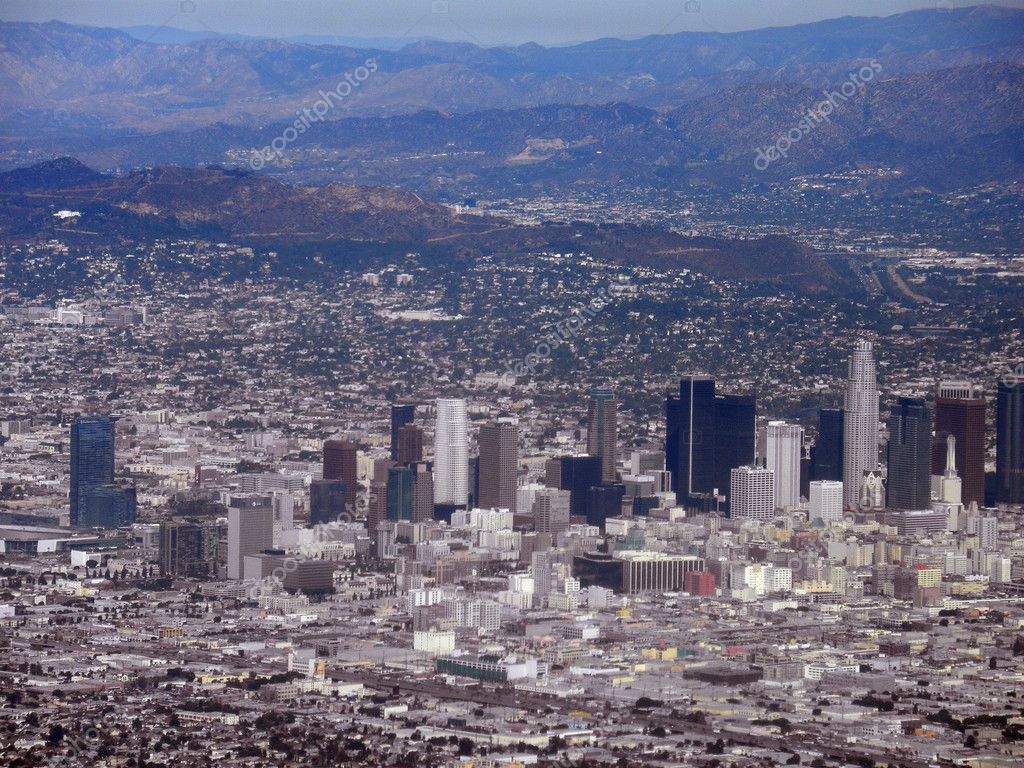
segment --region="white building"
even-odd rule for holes
[[[769,520],[773,518],[775,507],[775,476],[772,470],[756,467],[747,466],[732,469],[730,475],[730,517],[739,519]]]
[[[436,423],[434,441],[434,504],[447,504],[466,505],[468,498],[468,440],[466,402],[461,399],[438,399],[436,406]]]
[[[413,644],[414,650],[434,656],[446,655],[452,653],[455,648],[455,633],[452,629],[444,631],[432,629],[431,630],[414,632]]]
[[[274,547],[274,513],[272,505],[258,498],[234,497],[228,510],[228,544],[227,575],[229,579],[242,579],[244,571],[244,559],[246,555],[255,555]]]
[[[843,512],[843,483],[839,481],[828,480],[810,481],[809,488],[809,503],[810,507],[809,518],[812,523],[816,520],[821,520],[826,524],[842,520]]]
[[[848,377],[844,408],[844,469],[843,473],[844,491],[844,501],[849,507],[859,504],[865,472],[875,470],[878,464],[879,444],[878,430],[879,420],[879,400],[877,387],[876,368],[871,342],[861,340],[849,360]]]
[[[798,506],[800,501],[800,467],[804,432],[802,426],[789,424],[783,421],[770,421],[766,428],[766,468],[775,472],[774,506],[780,510]]]

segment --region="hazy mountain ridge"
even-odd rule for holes
[[[271,247],[314,246],[307,253],[345,243],[374,243],[383,246],[380,253],[395,253],[414,247],[441,261],[475,258],[483,254],[506,256],[538,251],[587,252],[606,259],[657,266],[689,267],[719,277],[774,282],[797,289],[819,292],[842,287],[829,266],[809,249],[785,237],[769,237],[756,240],[729,240],[705,237],[691,238],[646,227],[568,223],[527,227],[494,217],[467,216],[399,191],[336,184],[318,188],[293,187],[261,175],[220,168],[159,167],[121,176],[98,175],[76,161],[65,159],[0,174],[0,238],[23,241],[58,239],[96,244],[122,242],[141,237],[206,237]],[[55,216],[61,210],[78,212],[77,217]]]
[[[1024,11],[990,7],[944,11],[918,11],[881,19],[847,18],[795,26],[736,33],[680,33],[628,41],[607,39],[554,49],[531,44],[516,47],[482,48],[468,43],[416,42],[395,51],[297,43],[268,39],[205,38],[174,44],[141,41],[126,32],[61,24],[0,23],[0,98],[13,110],[26,110],[20,120],[38,120],[48,111],[82,119],[76,129],[133,128],[148,130],[227,123],[254,126],[288,116],[371,56],[379,62],[379,72],[360,86],[335,110],[339,116],[401,114],[429,108],[459,113],[494,108],[521,108],[553,103],[592,104],[620,101],[667,109],[730,86],[770,80],[819,87],[845,79],[849,72],[876,58],[890,76],[991,62],[1024,60]],[[17,130],[20,117],[8,115],[3,122]]]

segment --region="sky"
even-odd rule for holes
[[[7,21],[64,21],[69,23],[109,27],[160,26],[197,31],[276,37],[319,35],[406,40],[428,38],[465,41],[483,45],[512,45],[527,42],[554,45],[606,37],[631,37],[684,31],[721,32],[796,24],[841,16],[882,16],[915,9],[978,5],[976,0],[0,0],[0,19]],[[1024,0],[999,0],[997,4],[1024,8]]]

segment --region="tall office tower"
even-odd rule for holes
[[[110,417],[76,417],[71,427],[70,502],[70,526],[79,526],[79,519],[84,509],[85,498],[89,491],[97,487],[114,483],[114,420]]]
[[[601,485],[601,469],[602,465],[600,457],[584,455],[585,456],[565,456],[558,459],[558,469],[554,471],[548,466],[548,478],[557,474],[559,482],[558,488],[569,491],[571,495],[570,508],[572,516],[587,517],[588,496],[590,487]]]
[[[770,520],[774,517],[775,503],[775,479],[773,470],[758,467],[747,466],[731,469],[730,498],[730,518],[737,519]]]
[[[842,409],[819,408],[818,437],[812,449],[811,480],[824,480],[843,481],[843,451],[844,421]]]
[[[731,479],[729,474],[733,468],[754,464],[756,429],[756,398],[751,395],[726,394],[715,397],[714,460],[714,485],[720,496],[728,496]]]
[[[228,536],[227,575],[229,579],[241,579],[243,574],[244,556],[258,554],[273,547],[273,533],[274,517],[271,497],[260,494],[242,494],[231,497],[228,508]]]
[[[137,514],[137,495],[135,486],[113,483],[92,487],[84,494],[84,503],[80,505],[78,525],[82,527],[116,528],[130,525],[135,522]]]
[[[986,401],[980,389],[969,381],[944,381],[939,383],[934,411],[934,434],[931,457],[931,475],[943,476],[946,468],[947,436],[956,437],[956,466],[963,484],[963,502],[968,505],[973,502],[984,504],[986,433]]]
[[[849,506],[855,506],[859,503],[865,472],[876,470],[878,463],[878,446],[879,404],[876,375],[876,366],[871,342],[861,340],[857,345],[849,360],[847,387],[845,395],[843,448],[844,452],[843,470],[844,502]]]
[[[434,456],[434,467],[435,479],[434,484],[435,504],[453,504],[459,506],[466,505],[469,493],[468,484],[468,444],[466,402],[461,399],[437,399]]]
[[[387,511],[388,505],[387,483],[375,480],[370,483],[367,513],[367,527],[371,540],[375,542],[378,527],[388,519]]]
[[[667,423],[665,448],[667,468],[673,473],[673,488],[682,504],[697,494],[710,494],[714,486],[715,380],[706,376],[688,376],[680,380],[679,395],[669,395],[666,400],[666,417]]]
[[[313,480],[310,485],[309,527],[331,523],[340,519],[345,519],[346,509],[346,482],[339,480]]]
[[[915,510],[928,508],[930,501],[931,415],[924,399],[900,397],[893,408],[889,421],[887,502],[890,508]]]
[[[551,488],[546,488],[537,492],[534,499],[533,511],[535,520],[535,528],[538,532],[551,534],[555,536],[569,527],[571,495],[569,491]]]
[[[774,472],[775,480],[774,504],[776,508],[783,509],[799,506],[800,501],[800,471],[804,429],[799,425],[788,424],[783,421],[770,421],[766,428],[766,468]]]
[[[841,481],[827,480],[810,481],[809,490],[809,522],[820,520],[827,524],[831,522],[842,520],[843,512],[843,486]]]
[[[517,422],[513,419],[503,418],[494,423],[481,426],[478,437],[479,451],[479,495],[478,506],[485,508],[498,508],[507,509],[516,514],[516,492],[518,481],[519,457],[519,435]]]
[[[1024,503],[1024,382],[1013,380],[1004,380],[999,383],[997,398],[996,433],[996,498],[998,502],[1015,504]]]
[[[215,560],[211,561],[207,547],[207,528],[191,523],[178,521],[160,522],[159,543],[159,567],[161,576],[188,578],[200,578],[212,575],[216,567]]]
[[[616,478],[617,463],[618,413],[621,402],[615,399],[614,393],[611,389],[593,388],[590,393],[588,411],[587,454],[602,457],[602,482],[614,482]]]
[[[422,522],[434,519],[434,503],[433,476],[431,465],[425,462],[419,462],[411,466],[414,470],[412,506],[412,522]]]
[[[322,477],[326,480],[340,480],[345,483],[346,499],[347,508],[354,511],[358,490],[358,448],[353,442],[332,439],[324,442],[323,449],[323,470]]]
[[[399,435],[399,430],[406,425],[413,424],[415,418],[416,404],[410,403],[404,404],[395,404],[391,406],[390,419],[390,433],[391,459],[400,463],[405,463],[400,461],[398,457]]]
[[[404,466],[397,466],[389,469],[389,477],[387,485],[387,519],[393,521],[412,521],[415,473],[415,468]]]
[[[422,427],[412,424],[408,424],[401,427],[398,431],[397,457],[395,461],[399,464],[412,464],[423,460],[423,446],[424,440]]]

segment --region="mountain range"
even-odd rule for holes
[[[488,49],[466,43],[417,41],[395,50],[248,38],[169,36],[181,42],[144,41],[125,31],[62,24],[0,23],[0,99],[8,108],[0,118],[0,163],[12,168],[33,158],[72,155],[103,169],[127,169],[169,163],[243,165],[293,125],[297,115],[370,59],[376,68],[264,168],[293,182],[322,184],[337,181],[392,185],[435,196],[444,187],[499,196],[523,184],[639,184],[665,187],[699,183],[728,189],[810,174],[879,169],[878,183],[903,189],[947,190],[1024,178],[1024,11],[983,6],[966,9],[917,11],[879,19],[845,18],[790,27],[725,34],[685,33],[548,48],[534,45]],[[824,122],[802,136],[799,145],[761,173],[754,164],[758,151],[791,132],[805,114],[867,66],[874,74]]]

